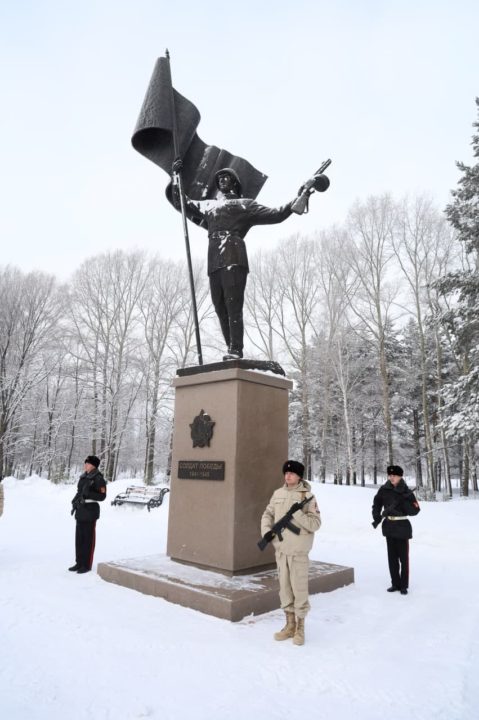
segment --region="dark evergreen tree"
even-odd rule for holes
[[[446,215],[457,234],[457,239],[464,244],[465,261],[463,269],[447,275],[435,284],[441,292],[456,299],[451,309],[444,314],[442,319],[446,329],[452,339],[458,365],[457,377],[444,386],[444,398],[447,415],[447,433],[460,439],[463,450],[463,469],[462,484],[463,494],[467,494],[469,475],[475,464],[473,452],[479,419],[479,119],[472,124],[475,130],[472,139],[473,155],[476,160],[475,164],[469,166],[462,162],[456,164],[462,174],[456,189],[452,191],[452,201],[446,208]],[[479,112],[479,98],[476,98],[476,103]]]

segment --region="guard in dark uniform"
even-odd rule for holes
[[[387,469],[388,480],[379,490],[374,498],[372,509],[373,521],[372,525],[375,529],[382,521],[382,533],[386,537],[389,569],[391,578],[391,585],[387,591],[392,592],[399,591],[403,595],[407,595],[409,583],[409,541],[412,537],[412,526],[407,516],[417,515],[421,510],[414,494],[408,487],[403,478],[403,469],[397,465],[389,465]]]
[[[100,508],[98,503],[106,499],[106,483],[101,472],[99,471],[100,459],[92,454],[85,459],[84,471],[80,477],[77,488],[77,492],[72,501],[72,515],[75,515],[76,523],[75,546],[76,560],[74,565],[68,570],[82,574],[91,570],[95,546],[96,532],[96,522],[100,515]]]
[[[208,257],[208,269],[211,297],[228,350],[225,360],[243,358],[243,313],[244,295],[249,267],[244,237],[251,228],[257,225],[281,223],[292,214],[291,203],[274,209],[258,204],[255,200],[243,198],[240,179],[233,169],[225,168],[216,173],[215,180],[221,195],[215,200],[196,201],[186,198],[186,214],[194,223],[207,229],[209,238]],[[173,191],[174,206],[179,207],[180,202],[178,192]]]

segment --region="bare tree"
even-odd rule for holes
[[[451,231],[429,197],[418,196],[412,199],[405,198],[398,210],[397,223],[397,231],[393,236],[393,247],[412,301],[405,306],[415,319],[419,344],[419,352],[421,387],[421,401],[425,446],[425,461],[428,487],[432,493],[436,488],[437,450],[432,425],[432,412],[430,396],[430,379],[433,372],[431,352],[428,341],[427,315],[437,314],[438,295],[433,289],[433,282],[444,273],[446,267],[451,261]],[[442,415],[441,389],[442,385],[442,350],[439,339],[437,323],[434,329],[435,342],[436,386],[435,402],[441,421]],[[441,429],[441,442],[446,484],[449,493],[451,492],[449,456],[444,429]]]
[[[30,390],[45,379],[45,369],[39,357],[41,352],[47,349],[52,340],[61,310],[55,281],[53,277],[37,272],[24,274],[18,269],[7,267],[0,270],[0,471],[11,472],[13,461],[12,456],[6,453],[8,434],[11,429],[13,419]]]
[[[382,392],[384,421],[386,430],[389,463],[393,463],[393,441],[390,393],[390,378],[386,346],[388,330],[392,325],[394,305],[398,290],[397,286],[390,274],[391,263],[394,253],[392,242],[395,229],[397,212],[395,204],[389,194],[378,197],[369,197],[365,203],[356,203],[348,216],[348,231],[354,250],[348,257],[357,279],[357,290],[350,304],[351,310],[367,328],[375,344],[377,355]]]
[[[183,301],[177,322],[172,326],[170,336],[168,341],[169,349],[175,360],[176,367],[181,368],[190,362],[196,362],[196,347],[195,328],[189,284],[187,283],[186,266],[181,262],[178,267],[183,280]],[[210,295],[204,263],[194,263],[193,271],[199,327],[200,327],[202,348],[207,348],[211,345],[208,334],[208,329],[213,318],[216,324],[216,317],[210,299]]]
[[[85,364],[89,367],[89,380],[93,397],[92,428],[94,434],[100,427],[100,445],[97,450],[95,433],[93,436],[93,449],[106,459],[105,475],[108,480],[115,480],[122,437],[132,408],[137,397],[142,379],[142,369],[138,357],[140,342],[137,332],[139,316],[139,302],[149,278],[145,255],[140,252],[125,253],[118,251],[99,256],[84,263],[74,276],[71,300],[71,312]]]
[[[319,313],[318,307],[320,297],[319,288],[316,278],[316,248],[313,240],[295,235],[283,241],[278,248],[277,267],[277,282],[275,286],[275,301],[274,305],[275,321],[275,331],[281,339],[282,346],[287,354],[289,364],[298,377],[298,388],[300,395],[302,447],[302,457],[309,476],[311,471],[311,447],[310,402],[308,376],[309,360],[309,345],[315,321]]]
[[[140,300],[140,309],[146,349],[145,371],[146,399],[146,448],[144,476],[146,484],[151,484],[154,477],[155,455],[155,445],[159,408],[161,397],[169,393],[173,363],[173,357],[168,348],[174,326],[178,324],[183,309],[187,300],[187,287],[182,269],[179,265],[157,259],[151,260],[149,272],[150,279]]]
[[[245,326],[246,334],[250,342],[263,358],[270,360],[276,360],[275,353],[275,333],[274,329],[276,316],[276,312],[278,268],[279,257],[277,251],[266,253],[259,253],[254,256],[250,264],[250,273],[248,281],[248,288],[245,300]]]
[[[331,414],[331,382],[335,374],[344,392],[343,399],[343,409],[347,423],[346,436],[348,440],[348,467],[352,468],[352,437],[349,420],[347,385],[344,381],[343,347],[346,336],[345,329],[348,320],[347,312],[355,292],[357,282],[346,259],[347,255],[348,238],[345,232],[338,228],[333,228],[329,232],[320,234],[317,239],[315,268],[317,280],[322,295],[322,313],[318,322],[313,325],[316,344],[321,350],[323,371],[321,383],[317,384],[317,388],[322,394],[322,401],[319,405],[320,411],[315,413],[321,420],[321,435],[319,443],[320,467],[320,476],[325,480],[327,435]],[[336,364],[339,355],[340,365]],[[313,379],[313,394],[315,384]],[[351,475],[348,471],[347,478]],[[340,376],[336,375],[339,370]]]

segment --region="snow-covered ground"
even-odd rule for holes
[[[479,578],[477,557],[479,546],[479,505],[475,500],[425,504],[413,523],[415,536],[411,546],[411,587],[408,597],[384,592],[389,583],[384,538],[369,524],[374,489],[314,484],[324,523],[316,538],[312,558],[355,567],[356,584],[332,593],[312,596],[312,610],[306,621],[306,646],[274,642],[272,633],[283,625],[281,611],[230,623],[101,581],[95,572],[80,576],[66,570],[74,560],[74,520],[69,516],[73,486],[55,486],[37,477],[21,481],[5,479],[5,510],[0,522],[0,715],[3,720],[129,720],[137,717],[164,720],[295,720],[300,718],[334,720],[472,720],[479,717]],[[110,486],[97,529],[96,562],[165,552],[168,502],[149,513],[144,508],[112,507],[108,502],[130,482],[120,481]]]

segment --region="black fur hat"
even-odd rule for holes
[[[387,467],[387,475],[392,475],[401,476],[401,478],[404,474],[403,468],[398,465],[390,465],[388,466]]]
[[[92,465],[97,468],[99,467],[101,461],[100,460],[97,456],[93,455],[88,455],[84,462]]]
[[[284,475],[287,472],[293,472],[301,478],[303,478],[305,468],[303,464],[297,461],[289,460],[284,463],[282,470]]]

